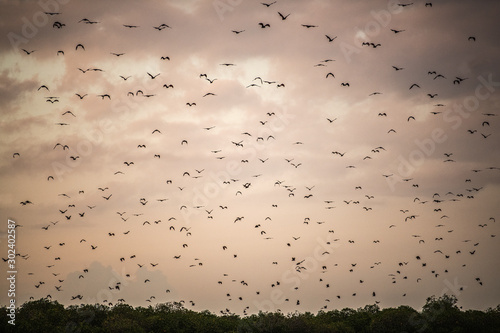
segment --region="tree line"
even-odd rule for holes
[[[111,306],[99,304],[91,305],[87,304],[66,306],[45,298],[26,302],[16,310],[15,326],[8,323],[8,309],[5,305],[1,310],[3,318],[0,332],[68,332],[80,333],[93,332],[119,333],[132,332],[265,332],[340,332],[344,333],[355,332],[377,333],[406,332],[426,333],[431,332],[462,332],[467,333],[500,332],[500,305],[483,311],[475,310],[461,310],[457,305],[457,298],[449,295],[438,296],[430,296],[420,311],[404,305],[394,308],[381,308],[377,305],[368,305],[357,309],[345,308],[341,310],[320,311],[316,314],[307,312],[303,313],[260,312],[252,315],[241,317],[234,314],[217,315],[207,310],[198,312],[187,309],[180,302],[169,302],[147,307],[134,307],[122,303]]]

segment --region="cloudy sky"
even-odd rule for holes
[[[228,1],[143,1],[50,1],[11,1],[2,3],[0,51],[0,92],[1,118],[0,201],[2,257],[7,258],[7,218],[16,221],[17,301],[49,296],[64,304],[125,302],[134,306],[182,300],[189,309],[242,314],[263,311],[318,311],[378,303],[382,308],[406,304],[419,309],[428,296],[446,293],[457,296],[463,308],[487,309],[500,303],[498,272],[500,181],[499,121],[500,91],[498,2],[484,0],[480,6],[471,1],[400,2],[386,1]],[[8,302],[6,293],[1,294],[2,305]]]

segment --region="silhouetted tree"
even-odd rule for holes
[[[442,332],[465,333],[481,333],[500,332],[500,305],[495,308],[490,308],[485,311],[472,310],[462,311],[457,307],[457,298],[449,295],[429,297],[420,312],[408,306],[380,309],[378,305],[367,305],[356,310],[348,308],[340,310],[320,311],[315,315],[309,312],[284,314],[280,312],[261,312],[242,318],[237,315],[226,313],[222,315],[217,315],[207,310],[199,312],[186,309],[180,302],[169,302],[147,307],[135,307],[121,303],[111,306],[98,304],[90,305],[74,305],[66,307],[55,301],[44,299],[24,303],[16,312],[16,326],[9,325],[5,319],[0,325],[0,332],[35,332],[94,333],[123,332],[203,332],[211,333],[226,332],[251,332],[350,333],[359,332],[372,333],[411,332],[426,333]],[[0,308],[0,314],[8,319],[6,306]]]

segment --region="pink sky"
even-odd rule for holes
[[[363,306],[377,301],[382,308],[404,304],[419,308],[428,295],[456,294],[462,307],[484,309],[499,304],[498,255],[498,216],[500,171],[498,117],[500,77],[496,2],[441,1],[427,7],[424,2],[350,1],[278,1],[267,7],[259,1],[225,1],[143,2],[140,6],[130,1],[52,1],[46,9],[36,2],[13,1],[3,4],[0,46],[0,102],[2,106],[0,161],[2,243],[7,244],[7,218],[16,220],[17,251],[28,258],[17,257],[17,301],[48,296],[66,305],[101,302],[114,304],[121,298],[133,306],[184,300],[188,308],[217,312],[227,309],[239,314],[262,310],[311,311]],[[0,299],[4,305],[8,302],[5,292]]]

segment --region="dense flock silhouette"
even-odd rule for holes
[[[21,174],[43,156],[39,169],[32,172],[33,188],[16,194],[18,257],[22,295],[27,300],[41,297],[67,304],[96,303],[111,305],[122,303],[149,304],[174,300],[191,309],[209,309],[218,314],[249,314],[261,310],[323,310],[375,303],[384,306],[410,303],[423,305],[424,297],[455,285],[458,298],[485,294],[499,285],[484,264],[498,251],[497,221],[499,166],[493,152],[498,152],[498,110],[483,107],[460,120],[457,129],[442,121],[451,106],[474,92],[485,69],[449,67],[441,58],[413,61],[419,55],[401,50],[403,39],[432,34],[410,20],[381,26],[379,35],[352,40],[333,23],[297,12],[287,1],[251,2],[252,14],[246,17],[244,8],[235,6],[217,26],[225,51],[187,68],[175,43],[191,37],[189,20],[124,20],[99,14],[74,19],[76,13],[62,5],[60,12],[45,12],[50,22],[42,34],[53,39],[53,43],[37,43],[37,36],[17,54],[20,62],[43,60],[58,74],[39,73],[32,88],[26,92],[43,111],[39,114],[51,141],[36,143],[39,132],[24,132],[41,150],[35,153],[29,146],[17,146],[7,151],[9,175]],[[232,49],[257,42],[253,56],[267,56],[268,39],[276,28],[283,41],[297,41],[274,62],[287,73],[247,65]],[[430,15],[450,4],[415,2],[399,3],[398,15]],[[482,37],[472,30],[452,45],[480,57]],[[447,139],[434,143],[433,152],[426,155],[414,142],[429,139],[433,128],[442,128]],[[303,55],[300,37],[314,41],[319,51],[315,61]],[[315,90],[306,108],[294,109],[293,98],[303,90]],[[350,57],[360,57],[377,71],[367,73],[363,81]],[[102,138],[86,151],[87,134],[101,131]],[[343,99],[347,102],[314,108],[315,102]],[[115,124],[109,133],[100,128],[102,120]],[[291,48],[302,56],[288,56],[295,62],[283,65]],[[424,162],[408,162],[415,150]],[[282,115],[292,108],[295,120]],[[152,49],[134,48],[134,44],[149,45]],[[434,48],[419,39],[422,48]],[[356,52],[345,55],[346,45]]]

